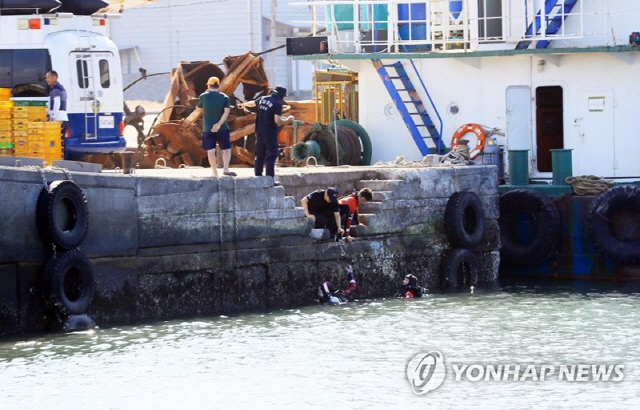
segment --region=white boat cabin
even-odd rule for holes
[[[640,103],[640,84],[635,77],[640,70],[640,24],[640,2],[632,0],[587,1],[581,0],[450,0],[413,1],[342,0],[338,1],[311,1],[314,19],[311,23],[317,34],[328,36],[328,54],[295,56],[294,59],[327,61],[359,74],[359,122],[370,134],[373,147],[372,161],[391,160],[401,155],[416,159],[443,146],[449,147],[453,133],[465,123],[479,124],[507,150],[529,150],[530,175],[535,178],[551,178],[551,149],[572,149],[573,175],[589,174],[611,178],[640,178],[640,145],[635,140],[635,116]]]

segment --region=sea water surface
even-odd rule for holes
[[[583,284],[580,288],[564,287],[505,286],[489,291],[476,290],[475,294],[435,294],[419,300],[366,300],[335,307],[317,306],[271,312],[181,320],[66,334],[59,334],[0,341],[0,410],[149,409],[485,409],[640,409],[640,293],[625,288],[601,288]],[[622,381],[559,381],[556,375],[545,380],[456,380],[450,365],[624,365]],[[414,394],[405,370],[413,356],[438,350],[445,359],[447,375],[441,386],[423,395]]]

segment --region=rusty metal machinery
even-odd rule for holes
[[[358,122],[358,80],[357,73],[337,71],[316,71],[314,77],[314,95],[316,103],[316,121],[324,125],[328,125],[332,121],[339,119],[346,119]]]
[[[163,104],[163,108],[154,120],[148,133],[144,133],[144,109],[139,105],[133,112],[125,105],[125,124],[135,127],[138,138],[138,147],[134,162],[138,168],[153,168],[159,162],[168,167],[177,168],[181,166],[209,166],[207,156],[201,145],[202,131],[202,120],[195,108],[200,94],[206,91],[206,82],[209,77],[215,76],[221,79],[220,90],[229,96],[232,108],[227,121],[231,130],[232,153],[231,166],[253,166],[255,138],[255,104],[251,103],[259,96],[268,94],[271,90],[264,70],[262,57],[253,53],[247,53],[240,56],[231,56],[224,59],[225,71],[208,61],[182,62],[170,74],[170,87]],[[357,119],[357,74],[340,72],[320,72],[315,75],[314,92],[317,98],[309,101],[283,101],[283,115],[292,115],[299,121],[281,126],[278,135],[281,154],[278,158],[278,166],[302,166],[301,161],[291,155],[293,146],[300,141],[315,141],[321,152],[319,160],[327,165],[357,165],[362,163],[362,144],[359,139],[360,134],[343,127],[339,127],[336,141],[335,131],[325,126],[331,122],[342,118]],[[122,158],[117,155],[89,155],[85,160],[103,164],[103,168],[123,167]],[[242,84],[242,97],[235,96],[235,90]],[[324,126],[314,126],[319,117]]]

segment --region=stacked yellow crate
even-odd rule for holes
[[[0,101],[9,101],[11,97],[11,88],[0,88]]]
[[[44,139],[44,122],[38,121],[34,121],[32,122],[28,122],[28,140],[30,156],[38,158],[44,158],[45,154],[45,149],[46,145]]]
[[[31,121],[38,121],[43,122],[47,121],[47,107],[44,105],[36,106],[30,105],[27,107],[28,111],[28,120]]]
[[[29,143],[28,122],[28,106],[26,101],[14,101],[12,125],[14,150],[14,156],[27,157],[32,156]]]
[[[10,101],[0,100],[0,156],[13,156],[13,141],[11,127],[12,113],[13,103]]]
[[[45,162],[51,165],[54,160],[61,160],[63,153],[62,148],[61,128],[62,122],[53,121],[44,123],[44,131],[43,133],[45,146],[44,157]]]

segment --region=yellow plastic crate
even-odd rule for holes
[[[38,151],[43,152],[46,147],[46,143],[43,141],[39,141],[29,140],[29,149]]]
[[[45,122],[43,126],[45,130],[57,130],[59,133],[63,124],[59,121],[47,121],[49,122]]]
[[[62,144],[60,140],[45,140],[46,147],[51,149],[55,148],[56,149],[60,149],[62,148]]]
[[[62,139],[60,134],[54,136],[46,135],[46,133],[43,137],[44,140],[48,142],[52,142],[57,144],[61,144],[60,143]]]
[[[11,97],[11,88],[0,88],[0,100],[5,101],[9,101]]]
[[[15,129],[15,127],[12,133],[12,134],[14,138],[17,137],[24,137],[24,138],[28,137],[29,134],[27,129]]]
[[[30,113],[47,113],[47,107],[45,106],[28,106],[27,108]]]
[[[27,117],[29,121],[43,122],[47,121],[47,116],[46,112],[44,113],[32,113],[30,112]]]
[[[14,106],[13,109],[14,114],[21,113],[28,113],[29,111],[28,106]]]
[[[57,152],[55,153],[50,153],[52,154],[45,153],[44,156],[45,160],[50,163],[51,163],[52,159],[54,161],[61,160],[62,158],[62,152]]]
[[[0,101],[0,108],[8,108],[12,109],[14,106],[14,105],[13,101],[1,100]]]
[[[44,144],[47,142],[43,135],[39,134],[29,134],[28,139],[31,142],[38,142]]]
[[[0,149],[0,156],[14,156],[14,150],[12,149]]]
[[[36,129],[43,130],[44,128],[44,122],[39,122],[35,121],[37,122],[28,122],[28,128],[31,129]]]

